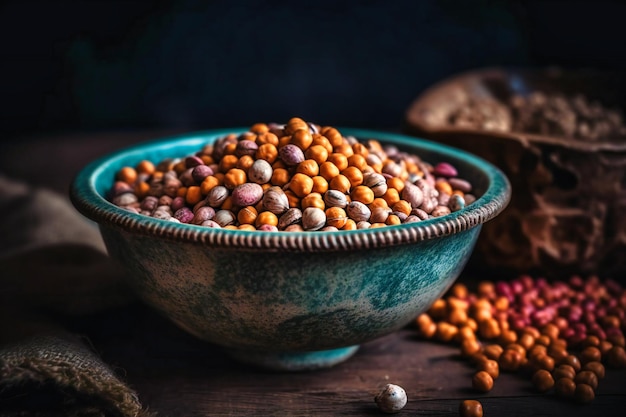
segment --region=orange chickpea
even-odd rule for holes
[[[355,187],[361,185],[363,182],[363,172],[358,168],[354,166],[349,166],[340,173],[345,176],[350,181],[351,187]]]
[[[290,178],[288,170],[283,168],[277,168],[273,170],[272,176],[270,182],[273,185],[279,186],[281,187],[285,185],[289,182]]]
[[[311,193],[313,186],[313,181],[311,177],[301,173],[296,173],[291,179],[289,183],[289,189],[293,191],[298,197],[302,198]]]
[[[561,378],[556,381],[555,386],[555,390],[557,395],[564,398],[573,398],[576,388],[576,384],[573,380],[573,378]]]
[[[475,373],[472,380],[472,387],[477,390],[482,392],[486,392],[490,391],[493,387],[494,381],[490,374],[485,371],[480,371]]]
[[[250,167],[254,163],[255,159],[249,155],[245,155],[241,157],[240,157],[235,167],[243,170],[247,172],[247,171]]]
[[[306,150],[305,155],[306,158],[315,161],[319,165],[325,162],[328,158],[329,153],[325,147],[321,145],[312,145]]]
[[[334,153],[330,154],[327,159],[327,161],[331,162],[340,170],[338,171],[342,171],[348,167],[348,158],[344,155],[340,153]]]
[[[313,139],[307,125],[307,129],[299,129],[294,132],[291,136],[290,143],[294,144],[304,151],[305,151],[309,148],[311,144]]]
[[[494,380],[498,378],[499,376],[499,366],[497,361],[491,359],[487,359],[478,364],[478,368],[479,370],[487,372]]]
[[[319,172],[319,165],[315,160],[311,159],[307,159],[307,160],[300,162],[296,168],[296,172],[304,174],[310,177],[318,176]]]
[[[345,225],[348,219],[347,215],[344,209],[337,207],[331,207],[327,209],[326,208],[325,212],[327,220],[327,225],[336,227],[338,229],[342,229]]]
[[[317,145],[324,147],[327,153],[326,154],[327,156],[333,153],[333,146],[332,146],[327,138],[319,134],[314,134],[313,136],[313,140],[311,146],[319,146]]]
[[[202,200],[203,197],[200,186],[190,186],[187,190],[185,197],[186,202],[191,205],[194,205],[198,203]]]
[[[261,145],[260,145],[255,154],[256,159],[262,159],[267,161],[268,163],[273,164],[277,160],[278,154],[278,149],[274,144],[270,143],[266,143]]]
[[[325,204],[321,194],[312,192],[301,199],[301,209],[304,210],[309,207],[315,207],[325,211]]]
[[[346,223],[342,229],[340,230],[356,230],[357,228],[356,222],[352,219],[348,219],[346,222]]]
[[[292,208],[299,208],[300,206],[300,198],[291,190],[289,189],[285,191],[285,196],[286,194],[289,203],[289,207]]]
[[[364,156],[360,154],[352,154],[348,159],[348,164],[349,166],[353,166],[357,168],[361,171],[363,171],[367,166],[367,162]]]
[[[555,382],[552,376],[548,371],[544,369],[540,369],[533,374],[532,378],[532,382],[536,389],[540,392],[546,392],[553,388],[555,384]]]
[[[267,124],[263,123],[256,123],[251,126],[250,131],[258,135],[264,134],[268,132],[269,128]]]
[[[248,224],[241,224],[236,228],[239,230],[253,231],[257,230],[255,226]]]
[[[151,161],[147,160],[143,160],[138,163],[136,167],[136,170],[138,173],[147,174],[149,175],[155,172],[155,166]]]
[[[461,341],[461,352],[462,356],[467,357],[469,357],[479,352],[480,352],[481,348],[480,345],[476,339],[465,339]]]
[[[458,328],[451,324],[444,321],[437,322],[437,327],[436,338],[440,341],[445,342],[449,342],[453,340],[456,336],[458,332]]]
[[[209,165],[213,164],[215,162],[211,155],[201,155],[200,157],[202,160],[204,164]]]
[[[239,211],[237,215],[237,219],[240,224],[244,224],[253,225],[255,222],[258,215],[258,212],[256,208],[252,206],[248,206],[243,208]]]
[[[436,181],[435,186],[436,190],[442,193],[449,195],[451,195],[453,191],[451,186],[450,185],[447,181]]]
[[[334,147],[334,151],[338,153],[341,153],[347,157],[349,157],[354,154],[354,153],[350,144],[345,140],[343,140],[341,144],[338,146]]]
[[[226,172],[224,179],[224,186],[230,189],[233,189],[239,185],[244,184],[247,180],[247,176],[245,171],[241,169],[237,168],[232,168]]]
[[[503,352],[503,350],[502,346],[495,344],[489,344],[491,345],[487,345],[484,349],[484,353],[489,359],[496,360],[496,361],[499,359]]]
[[[398,177],[390,177],[392,178],[388,178],[386,182],[387,182],[388,189],[394,189],[398,191],[398,192],[402,192],[405,186],[405,184],[403,180]]]
[[[479,401],[475,400],[465,400],[460,403],[459,408],[459,415],[462,417],[483,417],[483,409],[482,405]]]
[[[350,189],[351,185],[350,180],[344,175],[343,174],[339,174],[330,180],[329,185],[330,189],[336,190],[340,191],[344,193],[348,193]]]
[[[134,168],[130,167],[127,166],[120,169],[117,174],[117,179],[124,182],[132,185],[137,179],[137,172]]]
[[[238,145],[235,143],[228,143],[224,148],[224,155],[234,155],[236,151],[236,147]]]
[[[354,154],[363,156],[365,159],[369,155],[369,151],[367,147],[364,143],[358,142],[354,144],[353,143],[352,147]]]
[[[270,144],[275,146],[275,147],[279,145],[279,140],[277,136],[273,133],[268,131],[268,132],[261,133],[257,135],[256,142],[259,147],[260,147],[265,144]]]
[[[278,217],[273,213],[269,211],[265,211],[260,213],[259,213],[255,221],[255,225],[257,228],[265,224],[276,226],[278,225]]]
[[[393,225],[398,225],[402,223],[401,219],[398,216],[394,214],[390,214],[385,221],[385,224],[390,226]]]
[[[381,208],[385,209],[389,208],[388,204],[387,203],[383,198],[379,197],[378,197],[373,200],[373,201],[368,207],[372,210],[375,208]]]
[[[284,129],[286,134],[290,135],[297,131],[298,130],[304,130],[308,131],[309,127],[307,123],[302,119],[297,117],[294,117],[289,120]]]
[[[218,165],[218,170],[223,173],[225,173],[232,169],[236,167],[238,161],[238,157],[232,154],[228,155],[224,155],[220,161]]]
[[[200,186],[201,190],[201,191],[203,195],[207,195],[210,190],[216,186],[221,184],[219,180],[216,176],[212,175],[205,177]]]
[[[321,164],[319,168],[319,174],[323,177],[328,181],[332,180],[335,177],[341,173],[335,164],[329,161],[326,161]]]
[[[372,190],[367,186],[359,185],[352,189],[350,194],[352,201],[358,201],[363,203],[367,205],[371,204],[374,200],[374,194]]]
[[[143,198],[148,195],[148,194],[150,190],[150,186],[147,182],[143,181],[138,181],[137,183],[136,181],[134,188],[134,192],[140,199]]]
[[[341,145],[343,141],[343,138],[340,133],[336,128],[332,127],[324,127],[320,132],[323,136],[327,138],[333,147],[335,147]]]
[[[392,210],[395,212],[400,212],[408,216],[411,213],[412,209],[411,205],[408,201],[404,200],[399,200],[399,201],[394,204],[393,203]]]
[[[400,196],[398,191],[394,188],[388,188],[386,192],[383,194],[382,198],[386,201],[388,206],[391,207],[400,200]]]
[[[327,180],[323,177],[318,175],[313,177],[313,187],[312,192],[323,194],[329,189],[329,184]]]

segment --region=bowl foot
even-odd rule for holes
[[[331,367],[348,359],[358,350],[359,345],[350,346],[334,349],[303,352],[264,352],[234,349],[229,349],[227,352],[232,358],[240,362],[249,364],[272,370],[281,371],[302,371],[319,369]]]

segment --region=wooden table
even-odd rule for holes
[[[275,415],[280,416],[381,415],[373,401],[374,396],[387,382],[401,385],[407,392],[409,402],[400,415],[456,416],[461,399],[479,399],[483,404],[486,416],[626,416],[626,370],[608,370],[606,379],[601,380],[596,399],[590,405],[580,405],[558,399],[552,394],[540,394],[534,391],[527,376],[519,374],[502,374],[489,394],[480,394],[471,389],[472,366],[459,358],[457,347],[418,340],[413,329],[408,328],[363,345],[353,358],[333,368],[312,372],[282,373],[259,370],[233,362],[224,350],[193,338],[150,309],[139,303],[133,303],[120,309],[74,318],[69,321],[70,330],[88,337],[97,351],[139,395],[143,404],[160,416],[208,416]],[[89,135],[65,135],[4,144],[0,150],[0,173],[38,185],[46,186],[66,194],[68,185],[76,171],[90,160],[108,151],[155,136],[163,136],[164,132],[114,132]],[[466,275],[459,280],[469,280]]]

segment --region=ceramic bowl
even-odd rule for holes
[[[339,129],[345,135],[352,135],[360,140],[375,139],[415,154],[432,163],[446,161],[456,165],[460,175],[472,182],[478,199],[463,209],[446,216],[409,224],[364,230],[329,232],[272,232],[217,229],[170,222],[126,211],[110,203],[105,197],[112,184],[117,170],[145,159],[157,162],[170,157],[183,157],[199,150],[204,145],[232,132],[243,132],[248,129],[228,129],[180,136],[138,145],[106,156],[86,166],[75,178],[70,193],[72,202],[82,214],[98,223],[110,255],[131,271],[132,286],[143,300],[193,335],[224,347],[229,354],[241,361],[273,369],[297,370],[327,367],[345,360],[355,352],[360,344],[402,328],[427,308],[451,286],[464,267],[474,247],[483,223],[495,217],[507,205],[510,195],[510,186],[504,174],[491,164],[468,153],[449,147],[396,134],[352,129]]]
[[[452,76],[428,88],[411,104],[406,115],[406,133],[472,152],[499,167],[511,181],[513,192],[511,203],[497,219],[485,226],[467,269],[485,274],[496,270],[500,276],[530,273],[563,280],[574,274],[583,275],[595,274],[622,280],[626,270],[626,220],[622,214],[626,208],[626,136],[600,138],[592,140],[566,135],[530,133],[512,129],[499,129],[506,125],[501,117],[483,127],[450,123],[451,117],[461,109],[471,109],[470,103],[478,101],[499,104],[508,104],[513,96],[527,97],[534,92],[571,97],[581,94],[607,108],[626,110],[626,80],[622,74],[596,70],[562,70],[555,68],[485,68]]]

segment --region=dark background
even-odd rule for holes
[[[617,1],[353,1],[288,1],[284,0],[216,1],[173,0],[169,1],[37,1],[4,1],[0,7],[0,133],[4,139],[45,133],[87,130],[153,128],[198,129],[247,125],[260,121],[282,122],[294,115],[325,124],[378,128],[394,128],[401,125],[407,106],[427,87],[448,76],[469,69],[488,66],[551,66],[626,70],[626,5]]]

